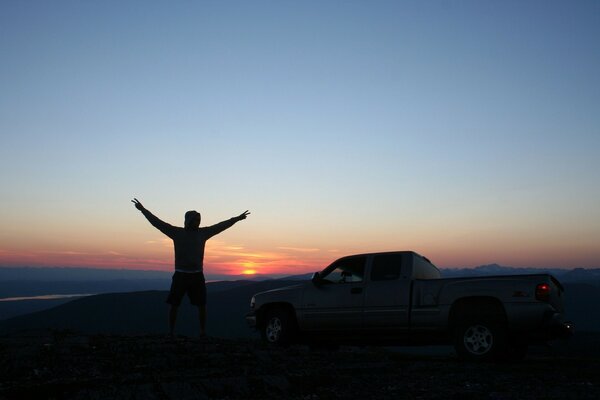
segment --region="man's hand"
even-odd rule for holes
[[[250,213],[247,209],[246,211],[239,215],[240,216],[235,217],[236,220],[239,221],[246,219],[247,217]]]
[[[134,204],[137,209],[141,211],[145,209],[141,202],[136,198],[132,199],[134,200],[131,200]]]

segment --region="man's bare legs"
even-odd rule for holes
[[[178,306],[174,305],[171,305],[169,314],[169,318],[170,336],[174,339],[175,335],[174,331],[177,318],[178,310]]]
[[[200,337],[205,337],[206,335],[206,316],[207,314],[206,305],[198,305],[199,314],[200,332]]]
[[[198,312],[200,328],[200,337],[206,336],[206,316],[207,314],[206,305],[198,305]],[[171,305],[169,315],[169,319],[170,335],[173,339],[175,336],[175,328],[178,312],[178,306],[174,305]]]

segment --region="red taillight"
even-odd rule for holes
[[[547,283],[537,284],[535,295],[536,295],[536,299],[541,301],[548,302],[550,298],[550,292],[551,290],[550,285],[546,284]]]

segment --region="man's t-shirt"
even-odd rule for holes
[[[175,252],[175,270],[180,272],[195,273],[203,272],[203,261],[205,244],[208,239],[229,228],[236,222],[235,217],[211,226],[194,229],[188,229],[173,226],[161,220],[149,211],[145,209],[141,211],[151,224],[173,240]]]

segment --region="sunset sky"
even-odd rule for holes
[[[138,212],[130,201],[134,196],[161,219],[182,226],[184,212],[193,208],[202,213],[202,225],[210,225],[250,209],[251,216],[208,242],[205,261],[206,274],[297,274],[318,270],[342,255],[385,250],[415,250],[442,267],[470,267],[491,263],[529,267],[600,267],[600,1],[10,1],[0,3],[0,266],[73,266],[172,270],[172,244]]]

